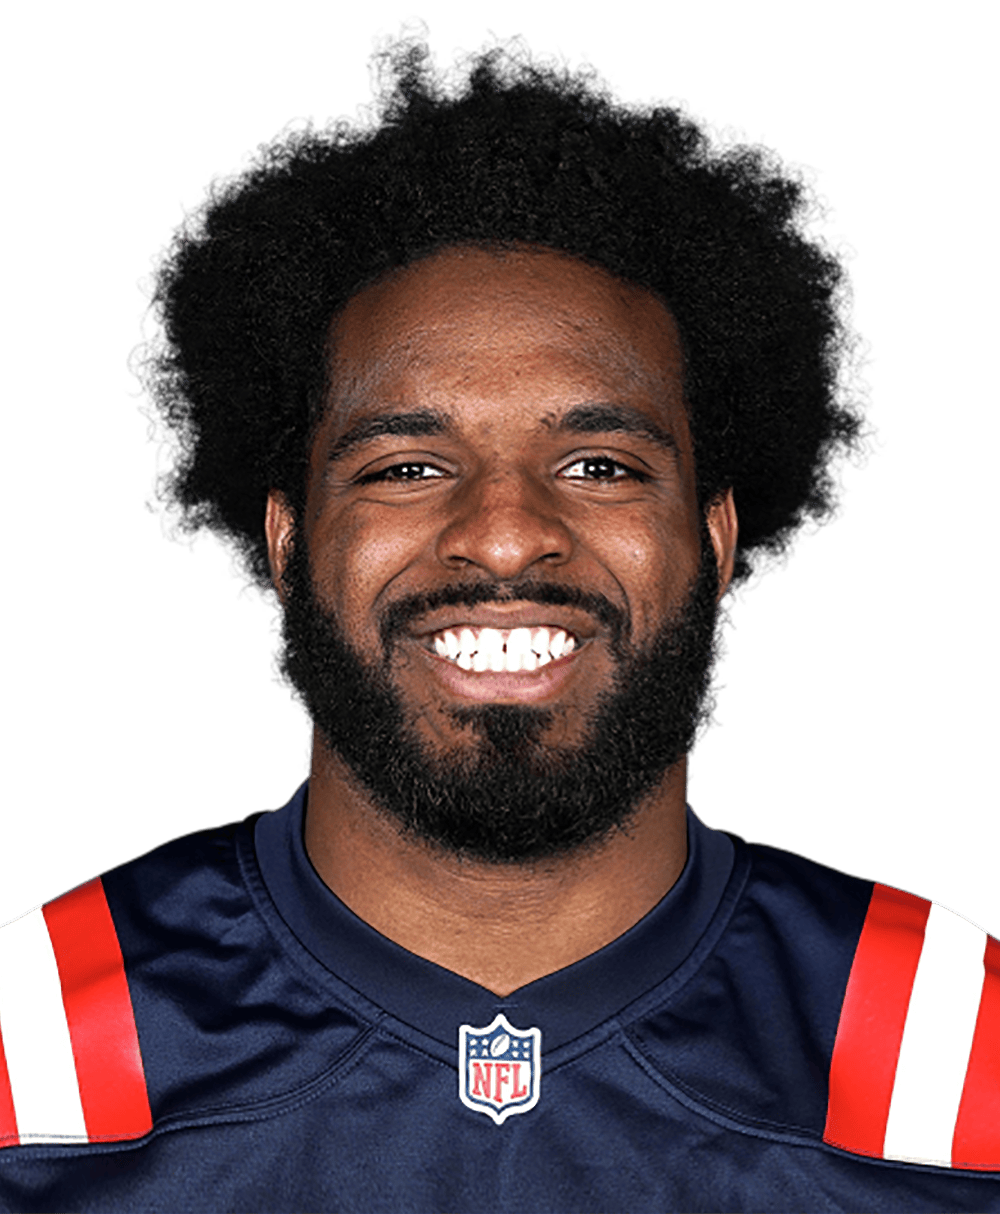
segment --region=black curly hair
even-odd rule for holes
[[[538,66],[508,49],[480,53],[458,87],[446,88],[431,69],[426,46],[401,42],[383,54],[387,80],[371,130],[341,124],[291,135],[265,149],[253,169],[216,190],[194,224],[177,236],[160,274],[155,299],[166,335],[151,374],[154,397],[182,447],[168,491],[191,527],[209,526],[235,541],[255,579],[269,585],[263,514],[268,491],[281,490],[296,511],[303,503],[308,448],[326,396],[327,338],[332,319],[356,291],[395,268],[454,244],[533,245],[564,251],[656,293],[678,321],[685,354],[685,384],[702,506],[732,487],[741,524],[736,577],[747,577],[754,553],[781,551],[803,520],[824,518],[832,509],[831,457],[858,442],[860,419],[840,398],[840,368],[848,345],[840,315],[844,287],[838,262],[801,234],[807,206],[804,189],[760,149],[740,147],[716,153],[694,122],[673,108],[627,109],[616,104],[593,76]]]

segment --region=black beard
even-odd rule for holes
[[[304,542],[294,546],[285,575],[283,671],[300,695],[326,745],[342,759],[376,804],[412,836],[458,855],[494,863],[518,863],[558,856],[598,841],[627,823],[641,802],[688,751],[709,709],[708,696],[714,653],[718,576],[714,550],[703,526],[699,569],[680,610],[642,651],[628,646],[628,616],[605,598],[560,585],[538,582],[461,584],[395,603],[380,624],[385,659],[375,666],[357,657],[334,616],[317,601]],[[484,705],[452,709],[452,718],[478,735],[481,742],[433,754],[413,728],[388,672],[394,645],[409,621],[441,606],[468,606],[509,599],[585,608],[607,625],[618,670],[612,685],[595,703],[582,740],[574,746],[554,746],[541,740],[555,718],[555,710],[521,705]]]

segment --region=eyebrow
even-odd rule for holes
[[[449,419],[444,415],[428,409],[421,409],[405,412],[383,412],[363,418],[343,434],[333,445],[328,456],[328,463],[338,460],[357,447],[376,438],[387,435],[392,436],[417,437],[445,433],[453,428]]]
[[[555,430],[577,434],[624,433],[641,435],[676,455],[680,454],[677,441],[671,432],[659,426],[639,409],[625,404],[589,403],[575,406],[549,427]],[[332,463],[364,443],[383,436],[417,437],[447,433],[454,428],[449,416],[428,409],[420,409],[403,412],[386,411],[363,418],[345,432],[333,445],[327,458]]]
[[[641,435],[676,455],[680,454],[678,442],[671,432],[661,427],[638,408],[624,404],[595,403],[574,406],[553,426],[557,430],[583,434],[604,433],[624,433]]]

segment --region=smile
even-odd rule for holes
[[[575,637],[562,628],[548,627],[501,629],[469,625],[444,629],[432,635],[431,642],[437,655],[466,671],[481,672],[507,672],[534,671],[574,651],[578,644]]]

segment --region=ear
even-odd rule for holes
[[[738,522],[732,490],[731,488],[710,503],[706,511],[706,522],[714,548],[719,575],[718,599],[722,598],[729,586],[732,579],[738,535]]]
[[[265,517],[265,530],[269,562],[273,584],[281,602],[285,602],[285,588],[283,579],[291,549],[295,528],[295,516],[283,494],[273,488],[268,494]]]

